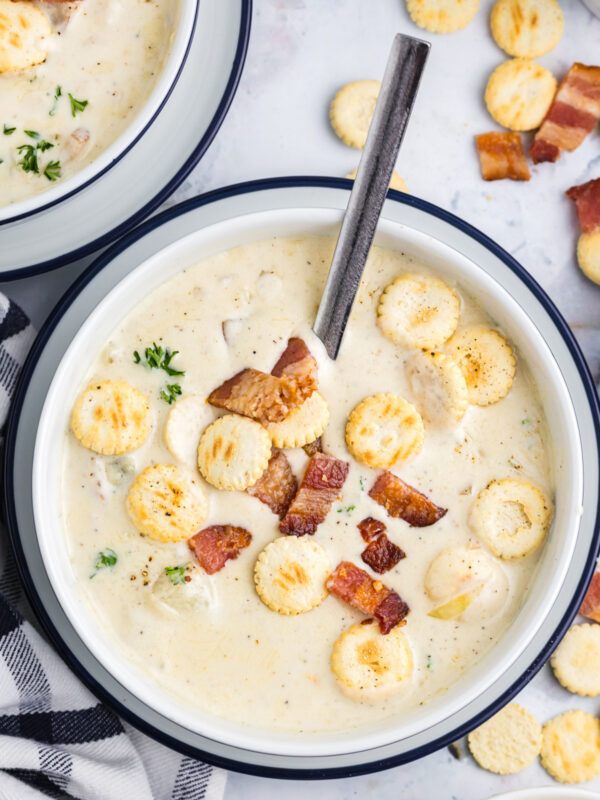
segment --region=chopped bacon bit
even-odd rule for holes
[[[584,233],[593,233],[600,228],[600,179],[594,179],[580,185],[571,187],[566,193],[568,197],[574,201],[581,231]]]
[[[376,572],[382,574],[394,567],[400,560],[406,557],[404,551],[389,540],[386,534],[386,525],[381,521],[368,517],[357,524],[362,537],[368,544],[361,556],[362,560]]]
[[[413,487],[407,484],[395,475],[389,472],[384,472],[377,478],[368,495],[375,500],[378,504],[384,507],[390,516],[403,519],[413,527],[426,527],[434,524],[446,514],[447,510],[436,505],[425,496]]]
[[[195,555],[199,563],[208,574],[214,574],[223,568],[228,560],[237,558],[241,550],[245,548],[250,544],[252,536],[245,528],[228,525],[212,525],[198,532],[188,540],[188,546]]]
[[[348,473],[349,467],[348,463],[329,455],[317,453],[310,460],[297,493],[280,525],[280,529],[282,533],[300,536],[308,534],[314,534],[318,526],[326,517],[334,500],[343,486]]]
[[[600,622],[600,572],[596,572],[593,577],[580,609],[580,613],[584,616],[597,622]]]
[[[208,402],[217,407],[243,415],[262,422],[280,422],[286,417],[290,410],[301,402],[295,383],[284,377],[280,378],[251,368],[246,368],[238,373],[218,387],[209,395]]]
[[[576,63],[571,66],[559,87],[553,103],[535,136],[530,152],[534,163],[557,160],[562,150],[573,151],[579,146],[594,127],[600,117],[600,67]]]
[[[297,491],[298,485],[286,455],[280,450],[275,450],[272,455],[264,473],[254,485],[246,489],[247,493],[255,497],[270,508],[274,513],[281,518],[285,515]]]
[[[386,531],[386,524],[372,517],[367,517],[357,524],[362,537],[365,542],[370,542],[378,538],[383,533]]]
[[[384,585],[381,581],[372,579],[366,571],[358,567],[351,562],[341,561],[327,581],[327,588],[334,594],[364,613],[377,619],[382,634],[387,634],[406,617],[410,610],[408,606],[397,593]]]
[[[322,438],[320,437],[308,444],[303,446],[303,450],[308,456],[312,456],[318,453],[323,453]]]
[[[361,555],[362,560],[375,572],[382,574],[390,570],[401,560],[406,557],[405,552],[400,548],[388,539],[387,534],[383,533],[369,543]]]
[[[484,180],[489,181],[508,178],[512,180],[527,181],[531,178],[523,149],[521,137],[518,132],[490,132],[476,136],[477,147],[479,154],[482,176]]]
[[[298,387],[298,391],[301,401],[309,397],[317,387],[317,379],[318,368],[316,360],[302,339],[297,337],[293,337],[288,340],[287,346],[271,372],[273,376],[287,378],[294,381]]]

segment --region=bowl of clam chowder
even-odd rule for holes
[[[157,218],[97,266],[104,288],[60,359],[40,415],[33,469],[33,508],[40,551],[53,591],[82,643],[118,680],[138,708],[150,708],[206,755],[227,753],[238,768],[346,768],[345,775],[376,762],[414,757],[472,726],[528,678],[564,617],[575,613],[576,594],[596,546],[595,511],[583,507],[596,424],[558,316],[523,270],[478,232],[425,202],[396,193],[388,199],[339,356],[332,361],[311,329],[331,260],[347,185],[300,187],[291,183],[182,205],[175,214]]]
[[[8,221],[40,210],[79,190],[115,164],[149,126],[174,86],[185,60],[196,17],[197,0],[82,0],[54,2],[39,0],[0,0],[0,94],[3,98],[0,113],[0,221]]]

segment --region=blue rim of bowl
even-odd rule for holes
[[[250,35],[253,0],[241,0],[240,30],[232,67],[221,101],[205,133],[192,153],[183,165],[163,188],[137,212],[110,231],[80,247],[60,256],[26,267],[6,271],[2,273],[2,281],[26,277],[56,269],[106,246],[136,226],[172,194],[185,179],[204,155],[224,121],[237,90],[245,62]],[[135,138],[111,163],[80,186],[51,202],[19,215],[0,221],[0,233],[3,226],[22,220],[57,205],[88,187],[116,165],[142,137],[151,126],[163,109],[177,83],[185,65],[194,36],[200,0],[196,0],[196,7],[192,30],[182,62],[170,87],[159,107],[143,129]]]
[[[96,260],[63,295],[38,334],[23,368],[11,405],[7,424],[3,476],[3,504],[9,534],[21,578],[29,601],[50,640],[70,668],[97,697],[139,730],[165,745],[183,754],[229,770],[262,777],[313,780],[351,777],[377,772],[410,762],[430,754],[452,743],[480,725],[504,706],[537,674],[561,640],[578,611],[595,568],[600,549],[600,504],[597,509],[592,542],[586,566],[567,610],[547,643],[528,668],[498,699],[466,723],[444,736],[406,753],[356,766],[306,769],[257,766],[214,755],[183,743],[141,719],[126,706],[116,700],[91,676],[66,645],[44,608],[26,564],[17,524],[12,473],[16,437],[23,398],[46,342],[65,312],[86,285],[115,257],[137,240],[166,222],[187,212],[229,197],[267,190],[301,187],[326,188],[350,190],[353,181],[317,176],[301,176],[268,179],[237,184],[187,200],[152,218],[117,242]],[[533,293],[552,319],[568,348],[582,380],[593,419],[600,460],[600,405],[594,382],[585,358],[568,325],[550,298],[531,276],[513,257],[481,231],[454,215],[424,200],[390,189],[388,198],[423,211],[451,225],[474,239],[502,261]]]

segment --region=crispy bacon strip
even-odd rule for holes
[[[223,568],[228,560],[237,558],[241,550],[245,548],[250,544],[252,536],[245,528],[228,525],[212,525],[198,532],[188,540],[188,546],[195,555],[199,563],[208,574],[214,574]]]
[[[386,531],[386,524],[372,517],[367,517],[357,524],[363,540],[368,543],[375,540]]]
[[[594,179],[580,185],[571,187],[565,194],[575,202],[576,211],[582,233],[593,233],[600,228],[600,179]]]
[[[243,415],[262,422],[280,422],[286,417],[290,410],[301,402],[295,383],[286,377],[281,378],[250,368],[246,368],[238,373],[215,389],[208,397],[208,402],[217,407]]]
[[[312,456],[318,453],[323,453],[322,439],[323,438],[319,437],[312,442],[308,444],[303,446],[303,450],[308,456]]]
[[[316,360],[302,339],[297,337],[293,337],[288,340],[287,346],[272,371],[272,375],[280,378],[285,377],[296,383],[301,401],[309,397],[317,387],[318,375],[318,369]]]
[[[281,518],[285,515],[297,491],[298,485],[286,455],[280,450],[274,450],[264,473],[254,485],[246,489],[247,493],[255,497],[270,508],[274,513]]]
[[[343,486],[348,473],[349,467],[348,463],[329,455],[318,453],[311,457],[298,491],[280,525],[280,529],[282,533],[300,536],[308,534],[314,534],[318,526],[326,517],[334,500]]]
[[[600,622],[600,572],[596,572],[593,577],[580,609],[580,613],[584,616],[597,622]]]
[[[372,579],[366,571],[347,561],[341,561],[327,581],[327,588],[334,594],[364,613],[377,619],[382,634],[387,634],[406,617],[410,610],[408,606],[397,593],[384,585],[381,581]]]
[[[490,132],[476,136],[477,147],[479,154],[482,177],[485,181],[490,181],[508,178],[512,180],[529,181],[530,175],[520,134],[516,132]]]
[[[600,67],[576,63],[571,66],[559,87],[554,100],[541,126],[535,136],[530,151],[534,163],[557,160],[562,150],[573,151],[578,147],[595,126],[600,116]]]
[[[368,495],[375,500],[378,504],[384,507],[390,516],[403,519],[413,527],[426,527],[434,524],[447,513],[447,509],[439,507],[413,487],[407,484],[395,475],[389,472],[384,472],[377,478]]]

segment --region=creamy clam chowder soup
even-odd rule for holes
[[[179,16],[179,0],[80,0],[76,2],[39,2],[35,0],[0,0],[0,206],[8,205],[37,194],[71,177],[94,160],[123,133],[146,102],[167,59]]]
[[[442,280],[427,266],[399,252],[373,248],[337,361],[331,361],[311,330],[335,244],[326,236],[262,241],[238,247],[185,269],[140,301],[99,348],[80,387],[75,387],[69,431],[65,431],[62,477],[62,509],[68,548],[83,601],[114,647],[147,678],[192,709],[268,729],[304,733],[346,730],[409,711],[449,688],[496,644],[513,621],[531,586],[552,517],[552,478],[543,411],[526,364],[483,308],[459,287]]]

